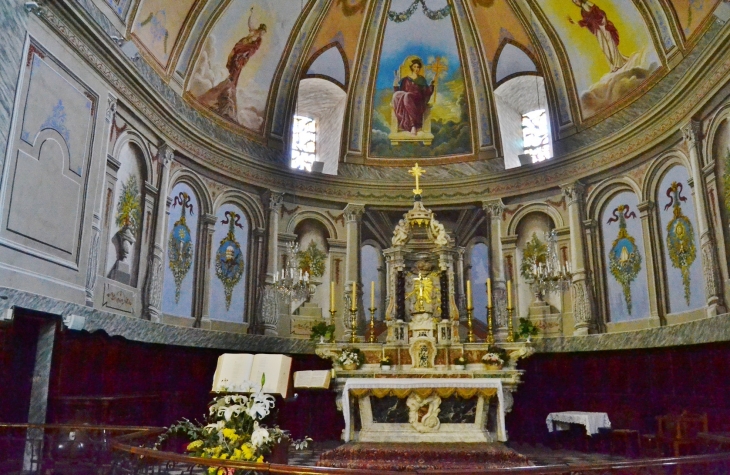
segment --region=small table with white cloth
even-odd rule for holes
[[[546,422],[549,432],[567,430],[570,424],[577,424],[585,426],[587,435],[591,436],[597,434],[600,429],[610,429],[611,425],[607,413],[597,412],[567,411],[550,413],[547,417]]]

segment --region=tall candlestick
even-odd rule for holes
[[[508,280],[507,283],[507,308],[512,308],[512,299],[511,284],[511,280]]]
[[[467,302],[467,308],[472,308],[472,300],[471,281],[469,280],[466,281]]]
[[[492,307],[492,299],[491,282],[491,278],[487,278],[486,280],[487,296],[487,306]]]
[[[371,308],[375,308],[375,285],[374,281],[371,281],[370,296],[370,300],[371,304],[370,306]]]
[[[357,286],[356,282],[353,281],[352,286],[352,295],[351,299],[352,299],[351,305],[351,309],[353,312],[358,309],[357,308]]]
[[[335,282],[331,280],[330,285],[330,311],[335,311]]]

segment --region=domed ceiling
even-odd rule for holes
[[[128,39],[133,40],[143,57],[190,105],[215,122],[246,137],[266,143],[277,140],[288,142],[288,128],[295,106],[298,80],[307,77],[325,78],[348,92],[342,135],[342,151],[347,160],[374,165],[399,165],[419,158],[429,164],[501,157],[500,133],[493,90],[510,79],[523,75],[543,76],[553,136],[558,140],[601,122],[648,91],[677,64],[707,28],[718,0],[300,0],[106,0],[126,25]]]

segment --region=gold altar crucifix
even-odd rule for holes
[[[422,191],[419,186],[419,179],[421,175],[425,173],[424,169],[420,168],[417,162],[414,167],[409,170],[409,173],[415,177],[416,184],[415,185],[416,188],[413,191],[414,195],[421,195]]]

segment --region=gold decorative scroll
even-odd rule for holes
[[[441,398],[448,398],[454,395],[464,399],[470,399],[476,396],[481,396],[486,398],[490,398],[496,394],[497,388],[482,388],[470,387],[462,388],[444,387],[442,388],[365,388],[351,389],[350,393],[354,396],[359,398],[367,396],[373,396],[378,398],[382,398],[388,396],[394,396],[403,399],[414,393],[423,398],[429,397],[434,393]]]

